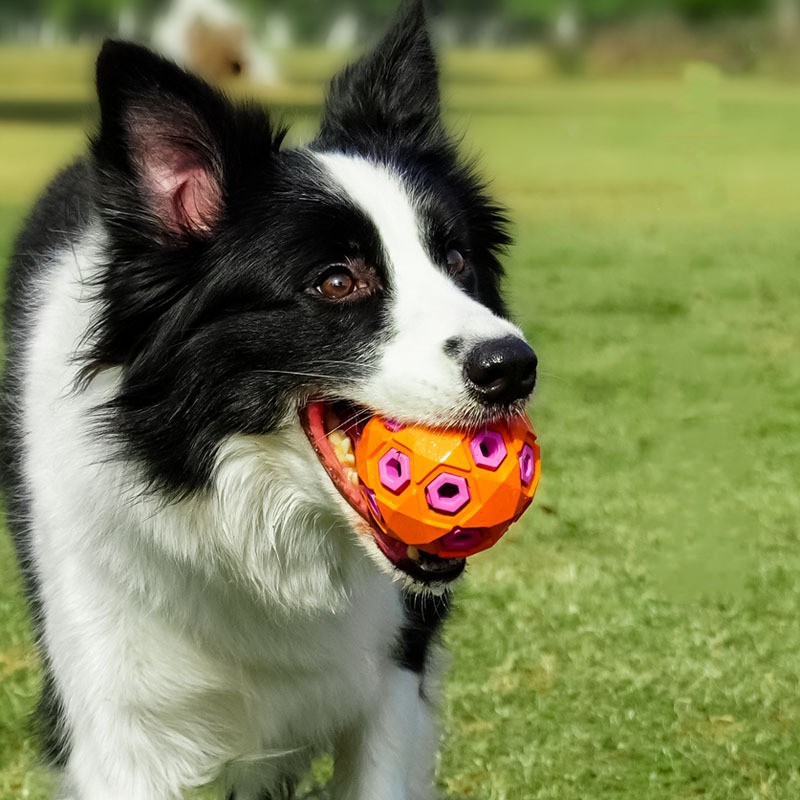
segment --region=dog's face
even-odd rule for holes
[[[520,410],[533,388],[537,361],[518,330],[506,319],[500,292],[499,254],[508,242],[503,217],[471,170],[462,166],[440,120],[437,68],[419,3],[409,5],[377,49],[333,80],[318,137],[307,148],[281,149],[282,132],[275,132],[260,108],[235,108],[207,86],[145,50],[129,45],[107,44],[97,64],[102,129],[92,145],[101,216],[111,244],[110,262],[99,289],[104,311],[93,334],[88,370],[121,363],[125,379],[108,423],[157,486],[183,495],[202,490],[212,479],[222,445],[236,437],[270,437],[303,427],[307,467],[292,479],[320,487],[348,521],[382,563],[419,583],[445,582],[460,574],[464,562],[419,554],[416,558],[369,526],[348,453],[368,416],[377,413],[406,422],[464,426]],[[352,441],[331,435],[338,428]]]

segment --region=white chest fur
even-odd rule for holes
[[[389,689],[386,676],[397,673],[390,656],[403,619],[398,588],[374,566],[331,508],[329,484],[297,425],[271,437],[234,437],[222,446],[212,487],[205,494],[174,502],[149,493],[136,466],[118,455],[112,441],[98,434],[93,409],[113,396],[122,374],[114,368],[101,373],[84,389],[75,389],[76,367],[73,356],[83,344],[94,308],[84,286],[92,273],[98,238],[93,232],[79,248],[58,255],[46,280],[46,301],[37,313],[27,354],[23,412],[26,475],[33,501],[33,542],[45,613],[44,636],[71,723],[73,782],[87,798],[110,796],[116,775],[133,799],[178,795],[180,788],[213,780],[227,763],[306,751],[376,713]],[[96,751],[119,753],[118,764],[95,765]]]

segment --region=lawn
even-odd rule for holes
[[[560,81],[545,75],[533,54],[516,53],[492,57],[455,54],[447,63],[446,96],[451,119],[513,215],[518,242],[508,260],[508,300],[541,356],[542,377],[532,411],[542,445],[544,475],[534,508],[497,548],[474,559],[446,636],[453,658],[446,687],[440,785],[451,800],[574,800],[588,798],[745,800],[800,797],[800,369],[800,137],[800,89],[787,83],[727,78],[703,64],[677,69],[673,80]],[[82,147],[91,98],[84,81],[89,55],[83,50],[56,54],[36,70],[12,70],[14,63],[40,63],[24,52],[0,52],[0,250],[5,253],[29,202],[51,172]],[[34,704],[38,673],[10,547],[2,537],[0,558],[0,799],[44,797],[45,777],[38,769],[24,719]],[[328,59],[291,57],[292,84],[273,99],[299,118],[298,137],[309,133]]]

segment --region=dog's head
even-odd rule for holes
[[[420,1],[408,2],[387,35],[370,54],[345,69],[331,83],[318,136],[308,146],[288,150],[262,108],[234,106],[210,87],[141,47],[107,43],[98,60],[97,77],[102,126],[92,145],[99,211],[109,242],[109,262],[98,287],[102,310],[92,333],[87,373],[108,364],[122,365],[124,378],[106,419],[156,487],[186,496],[250,480],[242,475],[253,472],[275,510],[269,521],[273,534],[313,519],[341,539],[344,527],[366,531],[365,508],[354,486],[347,441],[330,433],[339,428],[352,437],[370,414],[435,425],[473,425],[520,410],[535,385],[536,357],[506,315],[500,291],[500,255],[509,242],[502,211],[491,201],[473,169],[461,161],[441,119],[437,66]],[[464,563],[408,558],[374,536],[358,536],[381,563],[420,584],[445,582],[460,574]]]

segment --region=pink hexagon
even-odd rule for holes
[[[370,510],[373,515],[378,521],[383,522],[383,516],[377,502],[376,493],[372,490],[365,487],[364,490],[364,495]]]
[[[535,471],[535,459],[533,450],[530,445],[525,444],[522,449],[519,457],[520,469],[520,475],[522,483],[526,487],[530,485],[533,479]]]
[[[410,484],[410,460],[408,456],[396,449],[390,449],[379,461],[379,474],[382,485],[397,495],[400,493]]]
[[[426,488],[426,499],[431,509],[446,514],[454,514],[464,508],[470,500],[470,493],[468,484],[465,478],[447,473],[442,473],[433,480]]]
[[[502,435],[494,431],[487,430],[479,433],[470,441],[470,449],[476,465],[493,471],[497,469],[503,462],[507,454],[507,450]]]
[[[389,431],[394,433],[404,429],[406,426],[396,420],[388,418],[385,418],[383,421],[384,427]]]
[[[482,530],[473,528],[464,528],[456,527],[449,533],[442,538],[441,543],[443,549],[452,552],[463,552],[470,551],[479,545],[483,537]]]

